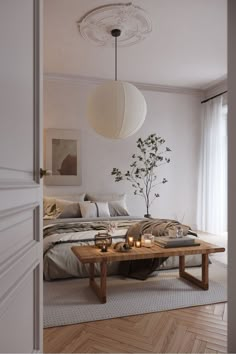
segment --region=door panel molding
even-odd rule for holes
[[[17,293],[27,277],[33,273],[35,269],[39,264],[35,257],[39,252],[38,248],[38,244],[34,241],[33,241],[31,246],[27,250],[18,260],[14,262],[10,269],[1,275],[0,280],[1,284],[0,295],[0,319],[7,310],[17,295]]]
[[[3,265],[5,266],[7,263],[12,262],[11,259],[13,257],[17,258],[17,254],[32,241],[36,241],[34,238],[33,232],[34,226],[32,218],[32,212],[30,217],[26,217],[21,221],[5,229],[0,231],[1,244],[0,255],[0,271],[3,270]]]
[[[34,229],[33,232],[33,236],[35,241],[40,242],[41,238],[41,223],[40,219],[41,215],[40,209],[40,205],[36,205],[38,206],[33,210],[33,225]]]
[[[41,345],[40,340],[41,340],[39,334],[42,330],[40,327],[42,319],[42,314],[40,310],[41,308],[41,282],[41,278],[42,266],[39,264],[35,267],[33,275],[34,283],[34,308],[33,312],[34,316],[34,337],[33,339],[34,343],[34,347],[37,352],[40,350]]]
[[[28,240],[23,246],[18,248],[15,252],[11,254],[6,261],[1,262],[0,266],[0,270],[1,274],[0,279],[6,275],[7,273],[10,273],[11,268],[13,267],[20,262],[21,262],[22,258],[24,258],[28,252],[30,250],[36,247],[37,246],[37,242],[34,240]],[[1,295],[1,290],[0,289],[0,293]],[[9,274],[9,278],[10,276],[10,274]]]
[[[31,210],[33,210],[39,206],[40,205],[36,202],[32,202],[34,203],[30,203],[22,204],[22,205],[18,207],[14,207],[3,210],[0,210],[0,219],[3,218],[4,220],[2,225],[7,222],[7,219],[4,218],[10,217],[11,218],[16,215]],[[0,229],[1,231],[1,226]]]
[[[13,228],[11,227],[19,226],[24,222],[30,219],[32,219],[32,215],[31,211],[38,205],[35,203],[33,204],[29,204],[32,206],[29,208],[18,208],[16,209],[21,209],[20,213],[19,211],[15,213],[11,214],[11,210],[15,211],[13,210],[16,208],[9,209],[8,211],[9,213],[5,212],[5,211],[0,213],[0,219],[1,223],[0,224],[0,233],[7,230]]]
[[[4,167],[0,166],[0,177],[1,175],[0,182],[0,189],[6,189],[13,188],[11,189],[26,188],[31,188],[38,187],[38,184],[34,181],[34,177],[32,171],[27,171],[16,169]]]
[[[39,196],[40,194],[40,190],[39,186],[36,188],[22,188],[12,189],[14,188],[6,189],[0,189],[0,195],[1,193],[0,202],[0,215],[2,216],[6,216],[11,213],[15,214],[27,209],[33,208],[40,204],[40,200]]]

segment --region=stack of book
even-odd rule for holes
[[[161,237],[155,237],[155,244],[161,247],[166,248],[184,247],[189,246],[197,246],[201,244],[194,239],[188,236],[178,237],[178,238],[167,236],[163,236]]]

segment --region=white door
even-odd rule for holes
[[[42,348],[42,317],[41,313],[42,289],[42,273],[41,266],[42,262],[40,209],[41,191],[39,174],[40,158],[40,110],[40,90],[41,74],[39,57],[40,49],[40,0],[0,0],[0,353],[13,352],[24,353],[39,352]]]

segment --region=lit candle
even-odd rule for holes
[[[105,240],[102,245],[101,252],[107,252],[107,245]]]
[[[146,239],[144,241],[144,246],[147,247],[151,247],[151,241],[152,240]]]
[[[141,241],[136,241],[135,244],[136,248],[140,248],[141,246]]]
[[[134,239],[131,235],[129,238],[128,236],[128,243],[130,247],[133,247],[134,245]]]

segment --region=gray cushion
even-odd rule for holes
[[[81,217],[81,213],[79,203],[71,201],[59,199],[56,199],[56,206],[57,218],[76,218]]]
[[[108,202],[109,209],[110,211],[110,215],[113,216],[127,216],[129,215],[125,201],[122,198],[121,200],[117,200]]]

